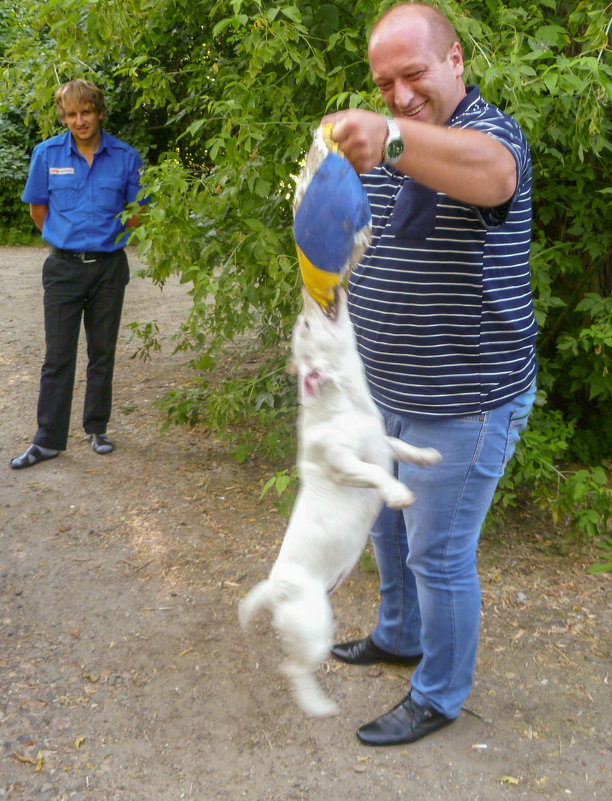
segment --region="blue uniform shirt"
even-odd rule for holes
[[[23,201],[31,204],[48,206],[48,212],[44,222],[42,236],[49,245],[75,251],[114,251],[123,247],[127,238],[126,228],[117,217],[126,204],[135,200],[140,188],[139,174],[142,162],[136,150],[118,139],[102,131],[100,146],[94,156],[91,168],[79,152],[69,131],[44,141],[35,147],[32,155],[29,174],[22,197]]]

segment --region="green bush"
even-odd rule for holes
[[[30,242],[38,233],[29,215],[29,207],[21,201],[21,195],[28,175],[29,155],[27,150],[30,132],[15,113],[0,114],[0,243],[8,245]]]
[[[325,110],[351,106],[382,108],[366,63],[366,35],[371,22],[391,3],[366,0],[272,4],[257,0],[64,0],[46,4],[22,0],[6,41],[0,104],[22,108],[46,135],[53,130],[52,93],[57,81],[86,74],[106,89],[114,132],[147,151],[150,165],[145,177],[153,201],[133,237],[152,280],[161,283],[174,272],[189,286],[194,301],[176,344],[191,353],[195,384],[165,401],[170,420],[187,423],[202,420],[228,437],[239,459],[257,447],[264,429],[263,446],[294,445],[294,386],[281,370],[299,297],[299,278],[291,227],[291,200],[300,161],[311,141],[311,132]],[[600,481],[605,458],[610,456],[610,266],[612,235],[610,205],[612,68],[610,61],[610,6],[597,0],[536,0],[529,4],[512,0],[441,0],[436,4],[454,20],[463,47],[468,81],[480,84],[483,95],[514,116],[524,129],[532,147],[534,171],[534,228],[532,263],[536,315],[541,329],[538,345],[540,406],[501,489],[500,504],[510,504],[519,481],[551,498],[551,510],[573,524],[576,537],[602,535],[605,549],[609,497]],[[588,464],[588,478],[565,476],[562,461]],[[245,370],[249,347],[263,359]],[[595,514],[571,514],[590,505]]]

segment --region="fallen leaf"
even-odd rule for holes
[[[504,783],[515,785],[519,785],[519,779],[515,777],[509,776],[502,776],[500,780],[503,784]]]
[[[31,764],[35,764],[35,760],[33,758],[24,756],[13,750],[13,756],[19,761],[23,763]]]
[[[78,751],[86,739],[85,736],[79,736],[75,741],[74,745]]]

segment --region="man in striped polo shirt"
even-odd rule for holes
[[[367,745],[392,745],[416,740],[456,720],[473,683],[481,600],[475,559],[478,537],[499,480],[527,422],[535,396],[536,341],[529,272],[531,225],[531,164],[528,144],[518,124],[480,97],[478,87],[464,85],[462,50],[449,19],[423,3],[400,3],[381,15],[371,33],[368,52],[371,70],[391,117],[359,109],[327,116],[334,126],[332,135],[362,178],[372,209],[373,242],[348,282],[350,311],[371,391],[385,418],[389,433],[420,447],[435,446],[444,456],[439,466],[423,470],[407,463],[399,465],[398,476],[415,492],[416,502],[402,513],[384,509],[371,534],[380,575],[380,605],[377,625],[367,638],[333,646],[332,654],[351,665],[384,662],[416,665],[409,694],[393,710],[358,729],[357,737]]]

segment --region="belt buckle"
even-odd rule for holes
[[[77,255],[82,262],[82,263],[86,264],[91,263],[95,263],[97,259],[87,259],[85,258],[86,254],[85,252],[81,252],[77,254]]]

